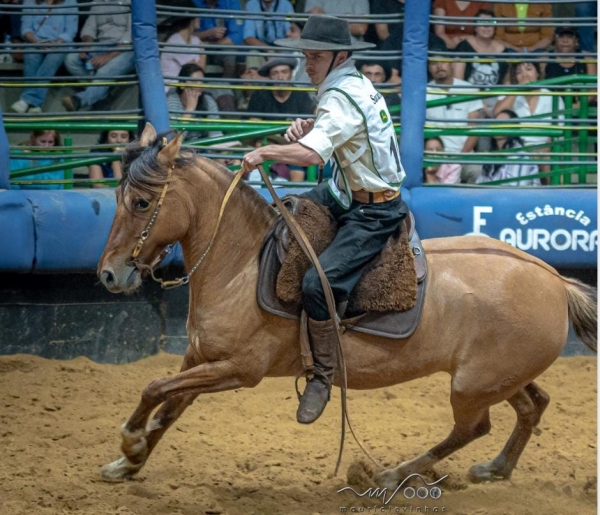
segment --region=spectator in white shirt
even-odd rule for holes
[[[452,66],[449,61],[443,61],[441,57],[431,56],[428,65],[429,72],[433,78],[428,84],[427,102],[445,98],[451,95],[468,95],[478,90],[472,88],[470,83],[453,77]],[[481,118],[483,106],[482,100],[476,99],[463,102],[435,107],[431,107],[426,110],[427,125],[441,127],[466,127],[469,120]],[[455,135],[441,135],[446,152],[460,153],[465,154],[473,151],[477,143],[477,136]],[[462,168],[462,182],[475,183],[481,172],[481,166],[474,164],[464,164]],[[439,90],[435,92],[431,90]]]

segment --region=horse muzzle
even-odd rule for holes
[[[134,265],[125,265],[119,268],[112,268],[109,266],[104,266],[99,272],[98,276],[103,285],[112,293],[131,293],[139,288],[142,283],[141,273]]]

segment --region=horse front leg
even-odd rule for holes
[[[151,452],[167,429],[179,417],[198,395],[205,393],[212,393],[249,386],[236,372],[232,364],[226,360],[217,362],[203,363],[180,373],[173,377],[160,379],[152,382],[144,389],[140,403],[131,417],[122,427],[122,457],[103,467],[101,473],[103,478],[109,480],[121,480],[130,478],[142,468]],[[150,424],[147,423],[153,410],[162,403],[164,403]]]

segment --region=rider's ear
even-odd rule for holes
[[[140,138],[140,146],[146,147],[153,142],[156,138],[157,134],[155,129],[151,123],[147,122]]]
[[[164,148],[157,154],[157,158],[160,163],[165,166],[168,167],[172,166],[176,158],[179,157],[179,152],[185,135],[185,131],[182,131],[177,134],[177,136],[164,146]]]

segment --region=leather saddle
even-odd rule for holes
[[[415,229],[414,215],[410,212],[403,222],[402,230],[406,230],[408,234],[409,248],[413,251],[417,280],[417,296],[415,305],[406,311],[372,312],[366,312],[350,318],[342,319],[341,325],[351,330],[392,339],[403,339],[412,335],[416,328],[420,319],[426,290],[427,276],[427,264],[425,254],[419,237]],[[276,290],[277,278],[289,246],[289,230],[281,215],[275,222],[264,239],[259,260],[259,271],[257,293],[257,300],[260,307],[269,313],[291,319],[300,319],[302,308],[301,304],[284,302],[277,297]],[[293,216],[297,206],[297,198],[292,196],[282,199]]]

